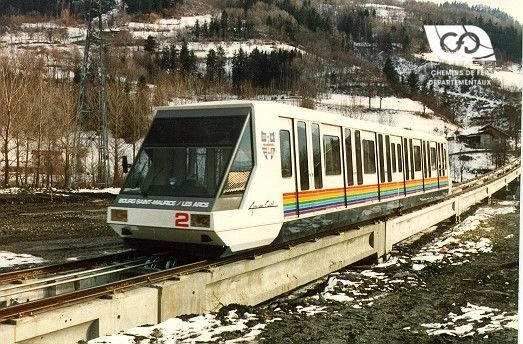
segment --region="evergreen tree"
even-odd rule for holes
[[[389,83],[393,85],[398,84],[399,80],[399,77],[397,72],[394,67],[390,58],[391,57],[387,57],[383,68],[383,72],[386,78],[389,82]]]
[[[146,38],[144,45],[144,50],[150,53],[154,53],[155,52],[157,43],[156,44],[156,39],[150,35]]]
[[[188,47],[188,43],[185,39],[182,44],[182,46],[180,50],[180,67],[182,74],[187,75],[194,72],[196,68],[196,58],[193,50],[189,51]]]
[[[204,21],[203,25],[202,26],[202,33],[203,37],[208,38],[209,36],[209,30],[207,21]]]
[[[247,79],[247,59],[245,54],[242,48],[240,48],[237,53],[235,53],[232,59],[232,79],[233,87],[237,90],[239,90],[241,83]]]
[[[195,35],[196,39],[199,39],[201,34],[200,23],[199,25],[199,20],[196,20],[194,27],[193,33],[194,31],[194,37]]]
[[[214,49],[210,49],[207,55],[206,60],[206,71],[205,78],[210,82],[216,81],[218,77],[217,76],[218,72],[217,70],[218,62],[218,58],[215,50]]]
[[[174,73],[178,67],[179,56],[178,55],[178,50],[175,45],[171,45],[170,50],[170,65],[169,69],[170,69],[172,73]]]
[[[418,79],[418,75],[413,71],[412,70],[408,76],[407,81],[408,87],[409,85],[410,92],[412,95],[416,93],[417,93],[418,88],[418,84],[419,80]]]
[[[216,75],[218,80],[222,81],[225,80],[225,73],[226,75],[225,67],[227,58],[226,57],[225,51],[222,46],[218,46],[217,51],[217,52]]]
[[[170,47],[167,46],[163,48],[161,54],[160,52],[159,65],[162,70],[167,70],[170,68],[171,64],[171,56]]]

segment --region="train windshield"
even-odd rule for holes
[[[210,117],[194,117],[160,118],[155,119],[129,174],[122,189],[122,193],[160,196],[214,198],[222,182],[235,147],[239,140],[243,127],[245,133],[242,138],[236,157],[240,157],[240,164],[246,166],[248,170],[252,169],[252,147],[249,120],[246,126],[247,116],[212,116]],[[247,144],[243,144],[247,135]],[[236,160],[233,165],[237,165]]]

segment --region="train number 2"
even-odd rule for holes
[[[175,227],[189,227],[190,214],[182,212],[177,212],[179,213],[175,213]]]

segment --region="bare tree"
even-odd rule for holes
[[[58,128],[57,145],[62,149],[62,157],[64,158],[63,173],[63,181],[65,187],[70,174],[74,135],[74,131],[76,112],[76,107],[77,91],[73,84],[67,81],[64,81],[57,84],[55,88],[55,95],[60,97],[60,101],[57,103],[56,110],[54,113],[53,120],[56,121],[56,127]]]
[[[29,89],[26,76],[23,72],[26,68],[28,61],[26,58],[15,60],[9,57],[2,57],[0,60],[0,136],[2,145],[1,149],[4,162],[4,175],[3,186],[8,188],[10,176],[10,162],[9,158],[10,148],[10,143],[12,139],[12,132],[18,123],[23,104],[26,100]]]
[[[126,124],[126,117],[130,112],[130,104],[129,94],[126,90],[126,85],[125,81],[124,81],[118,79],[109,81],[106,88],[107,92],[106,96],[108,109],[108,123],[113,139],[113,155],[114,159],[113,170],[113,185],[116,186],[121,184],[121,175],[119,167],[120,166],[119,161],[122,148],[121,138],[123,137]]]

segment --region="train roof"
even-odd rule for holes
[[[428,140],[442,142],[447,142],[445,137],[428,133],[381,124],[373,122],[356,119],[338,114],[319,110],[314,110],[277,102],[269,101],[241,100],[229,100],[227,101],[217,101],[187,104],[183,105],[159,107],[155,108],[156,114],[163,110],[171,110],[213,108],[250,107],[254,108],[255,114],[263,112],[271,116],[291,118],[317,122],[330,125],[335,125],[399,136],[412,137]]]

